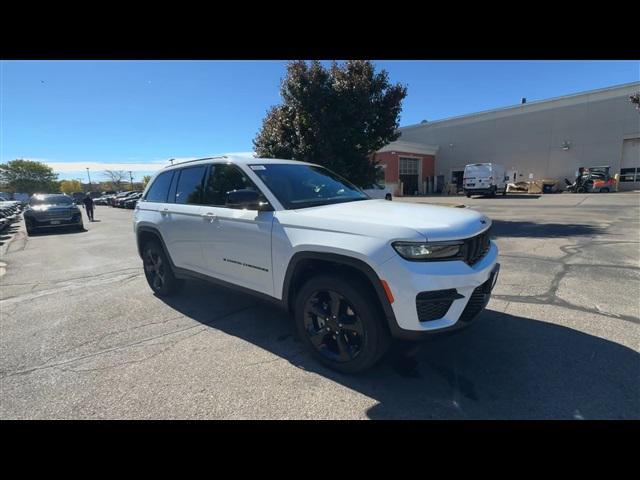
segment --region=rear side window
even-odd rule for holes
[[[195,167],[187,168],[181,170],[177,185],[175,197],[175,204],[202,204],[203,190],[203,179],[206,168],[206,166],[199,166]]]
[[[165,172],[158,175],[150,187],[144,199],[149,202],[156,202],[163,203],[167,202],[167,198],[169,189],[173,175],[174,171],[168,171],[170,172]]]

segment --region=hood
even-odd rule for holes
[[[336,230],[362,235],[386,237],[390,239],[410,238],[415,237],[430,240],[451,240],[471,237],[487,229],[491,224],[491,220],[484,215],[468,208],[453,208],[455,207],[381,200],[365,200],[293,210],[297,219],[290,220],[302,226],[306,224],[313,228]]]
[[[41,212],[58,211],[63,211],[76,210],[79,208],[74,204],[68,204],[70,205],[62,204],[43,204],[41,205],[30,206],[29,209],[35,213]]]

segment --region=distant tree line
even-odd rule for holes
[[[58,176],[53,169],[44,163],[25,159],[18,159],[0,164],[0,191],[10,193],[28,193],[26,194],[60,192],[68,194],[79,192],[97,191],[142,190],[150,180],[151,176],[144,176],[141,181],[131,183],[129,172],[121,171],[106,170],[103,174],[108,180],[99,182],[85,183],[77,179],[70,179],[58,180]]]

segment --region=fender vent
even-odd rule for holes
[[[431,321],[439,319],[445,316],[454,300],[464,297],[457,293],[457,289],[442,290],[419,293],[416,298],[416,305],[418,318],[420,322]]]
[[[468,302],[459,319],[460,322],[469,322],[475,318],[484,308],[488,302],[491,289],[491,283],[492,279],[491,278],[476,288],[475,288],[470,297]]]

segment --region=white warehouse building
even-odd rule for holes
[[[466,164],[490,162],[503,165],[513,182],[546,179],[561,181],[565,178],[574,179],[579,167],[611,166],[611,176],[620,173],[620,190],[640,188],[640,112],[630,100],[630,95],[640,92],[640,81],[546,100],[522,103],[518,105],[399,128],[402,137],[375,155],[385,167],[385,175],[391,183],[398,180],[398,173],[393,170],[409,160],[387,161],[395,143],[400,156],[412,156],[405,145],[421,146],[434,152],[431,184],[440,187],[446,183],[461,183],[464,168]]]

